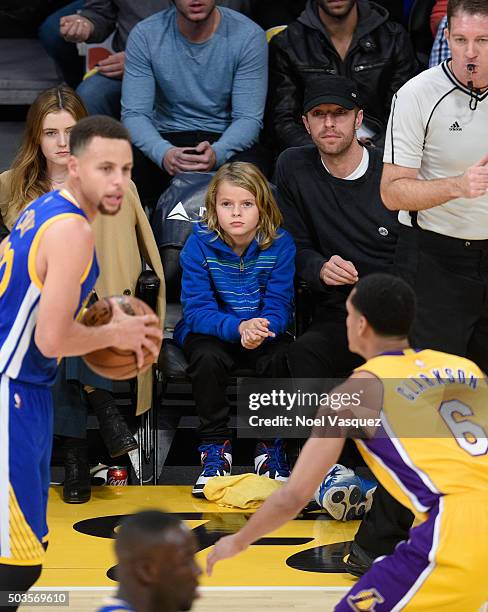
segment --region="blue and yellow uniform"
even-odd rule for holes
[[[383,400],[381,411],[381,427],[371,439],[355,440],[366,462],[382,485],[400,502],[414,512],[419,523],[411,530],[409,540],[399,544],[392,555],[378,559],[335,609],[340,611],[355,610],[382,612],[396,610],[454,612],[476,612],[488,598],[488,583],[486,577],[488,518],[488,385],[483,373],[473,362],[457,356],[430,350],[416,351],[410,349],[396,353],[383,354],[370,360],[358,370],[371,372],[383,382]]]
[[[51,387],[56,374],[57,360],[44,357],[37,347],[34,340],[38,312],[43,285],[36,272],[36,258],[40,242],[46,229],[56,222],[71,217],[87,217],[72,196],[67,191],[53,191],[36,200],[27,207],[12,229],[0,263],[0,563],[18,565],[36,565],[42,563],[44,552],[43,544],[47,541],[46,509],[50,476],[50,461],[52,441],[52,410]],[[98,266],[94,253],[80,281],[80,298],[75,317],[92,290],[98,275]]]
[[[135,610],[126,602],[120,599],[116,598],[108,598],[104,603],[102,607],[98,609],[98,612],[135,612]]]

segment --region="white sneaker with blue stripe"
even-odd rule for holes
[[[353,470],[345,467],[339,464],[335,464],[329,471],[320,485],[315,494],[314,499],[319,506],[325,509],[332,518],[344,521],[360,519],[371,507],[373,494],[376,487],[376,482],[363,479],[356,475]]]

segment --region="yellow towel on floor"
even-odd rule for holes
[[[251,509],[258,508],[263,502],[268,497],[283,484],[282,482],[254,474],[246,474],[231,476],[219,476],[211,478],[206,484],[203,490],[205,496],[209,501],[213,501],[222,506],[246,509]]]

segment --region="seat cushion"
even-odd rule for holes
[[[188,366],[188,363],[182,349],[178,346],[174,340],[170,338],[163,341],[162,349],[159,356],[158,362],[158,366],[165,379],[173,378],[187,380],[186,370]]]

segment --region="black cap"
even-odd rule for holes
[[[359,95],[356,85],[353,81],[343,76],[329,75],[325,75],[321,77],[311,80],[306,86],[304,96],[303,114],[305,114],[315,107],[321,104],[337,104],[349,110],[360,106]]]

